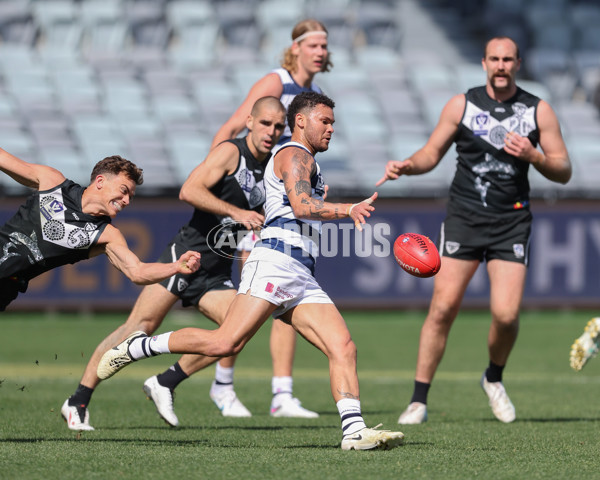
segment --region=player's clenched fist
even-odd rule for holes
[[[200,253],[192,251],[188,251],[180,256],[178,263],[178,273],[187,274],[193,273],[197,271],[200,267],[201,263],[201,257]]]

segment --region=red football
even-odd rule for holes
[[[434,243],[426,236],[415,233],[405,233],[397,237],[395,241],[393,250],[396,261],[405,271],[414,276],[424,278],[433,276],[439,271],[441,264],[439,253]]]

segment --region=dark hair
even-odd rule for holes
[[[484,49],[483,58],[485,59],[487,54],[487,50],[489,45],[492,41],[499,40],[508,40],[512,42],[515,46],[516,48],[516,58],[520,60],[520,52],[519,47],[516,41],[510,37],[506,36],[495,36],[497,37],[490,38],[486,43]]]
[[[114,155],[105,158],[97,163],[92,170],[90,181],[93,182],[98,175],[107,174],[119,175],[120,173],[124,173],[127,177],[136,183],[136,185],[141,185],[143,182],[143,170],[139,168],[133,163],[118,155]]]
[[[287,122],[290,129],[293,132],[295,125],[295,118],[296,114],[304,110],[310,109],[310,110],[314,109],[317,105],[322,104],[333,109],[335,105],[334,101],[325,95],[312,91],[307,92],[303,92],[295,96],[294,98],[288,107],[287,118]]]
[[[281,102],[279,98],[272,96],[265,96],[267,97],[262,97],[257,100],[254,104],[251,111],[251,116],[257,116],[260,112],[262,108],[266,107],[270,107],[279,109],[280,111],[284,113],[286,112],[286,108]]]

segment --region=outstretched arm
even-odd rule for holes
[[[444,106],[437,125],[426,143],[423,147],[408,158],[402,161],[398,161],[392,160],[387,163],[384,176],[376,183],[376,187],[388,180],[395,180],[402,175],[417,175],[429,172],[439,163],[450,147],[457,131],[464,111],[466,100],[465,95],[461,94],[455,96]]]
[[[540,139],[540,146],[543,152],[535,149],[527,137],[523,137],[511,131],[506,135],[504,150],[522,160],[530,163],[543,175],[550,180],[565,184],[571,179],[572,167],[556,114],[547,102],[540,100],[536,113]]]
[[[192,273],[198,270],[200,266],[200,253],[189,251],[182,255],[176,262],[168,263],[143,263],[128,247],[125,239],[119,230],[111,225],[108,225],[100,237],[98,245],[92,252],[92,256],[102,253],[106,253],[110,261],[116,268],[122,272],[133,282],[140,285],[146,285],[156,283],[168,278],[177,273],[188,274]]]
[[[11,154],[1,149],[0,150],[0,170],[2,171],[24,186],[40,190],[46,190],[62,183],[65,179],[62,173],[52,167],[26,162]]]
[[[372,204],[378,196],[376,192],[369,198],[356,204],[335,203],[327,202],[320,198],[311,196],[311,176],[315,173],[316,165],[313,157],[302,148],[288,148],[278,154],[275,166],[275,173],[283,180],[286,193],[296,217],[323,220],[330,220],[351,217],[358,229],[362,229],[361,225],[366,223],[365,217],[370,217],[370,212],[374,210]]]

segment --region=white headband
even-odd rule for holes
[[[327,32],[323,31],[309,31],[292,40],[298,43],[309,36],[316,35],[323,35],[327,38]]]

